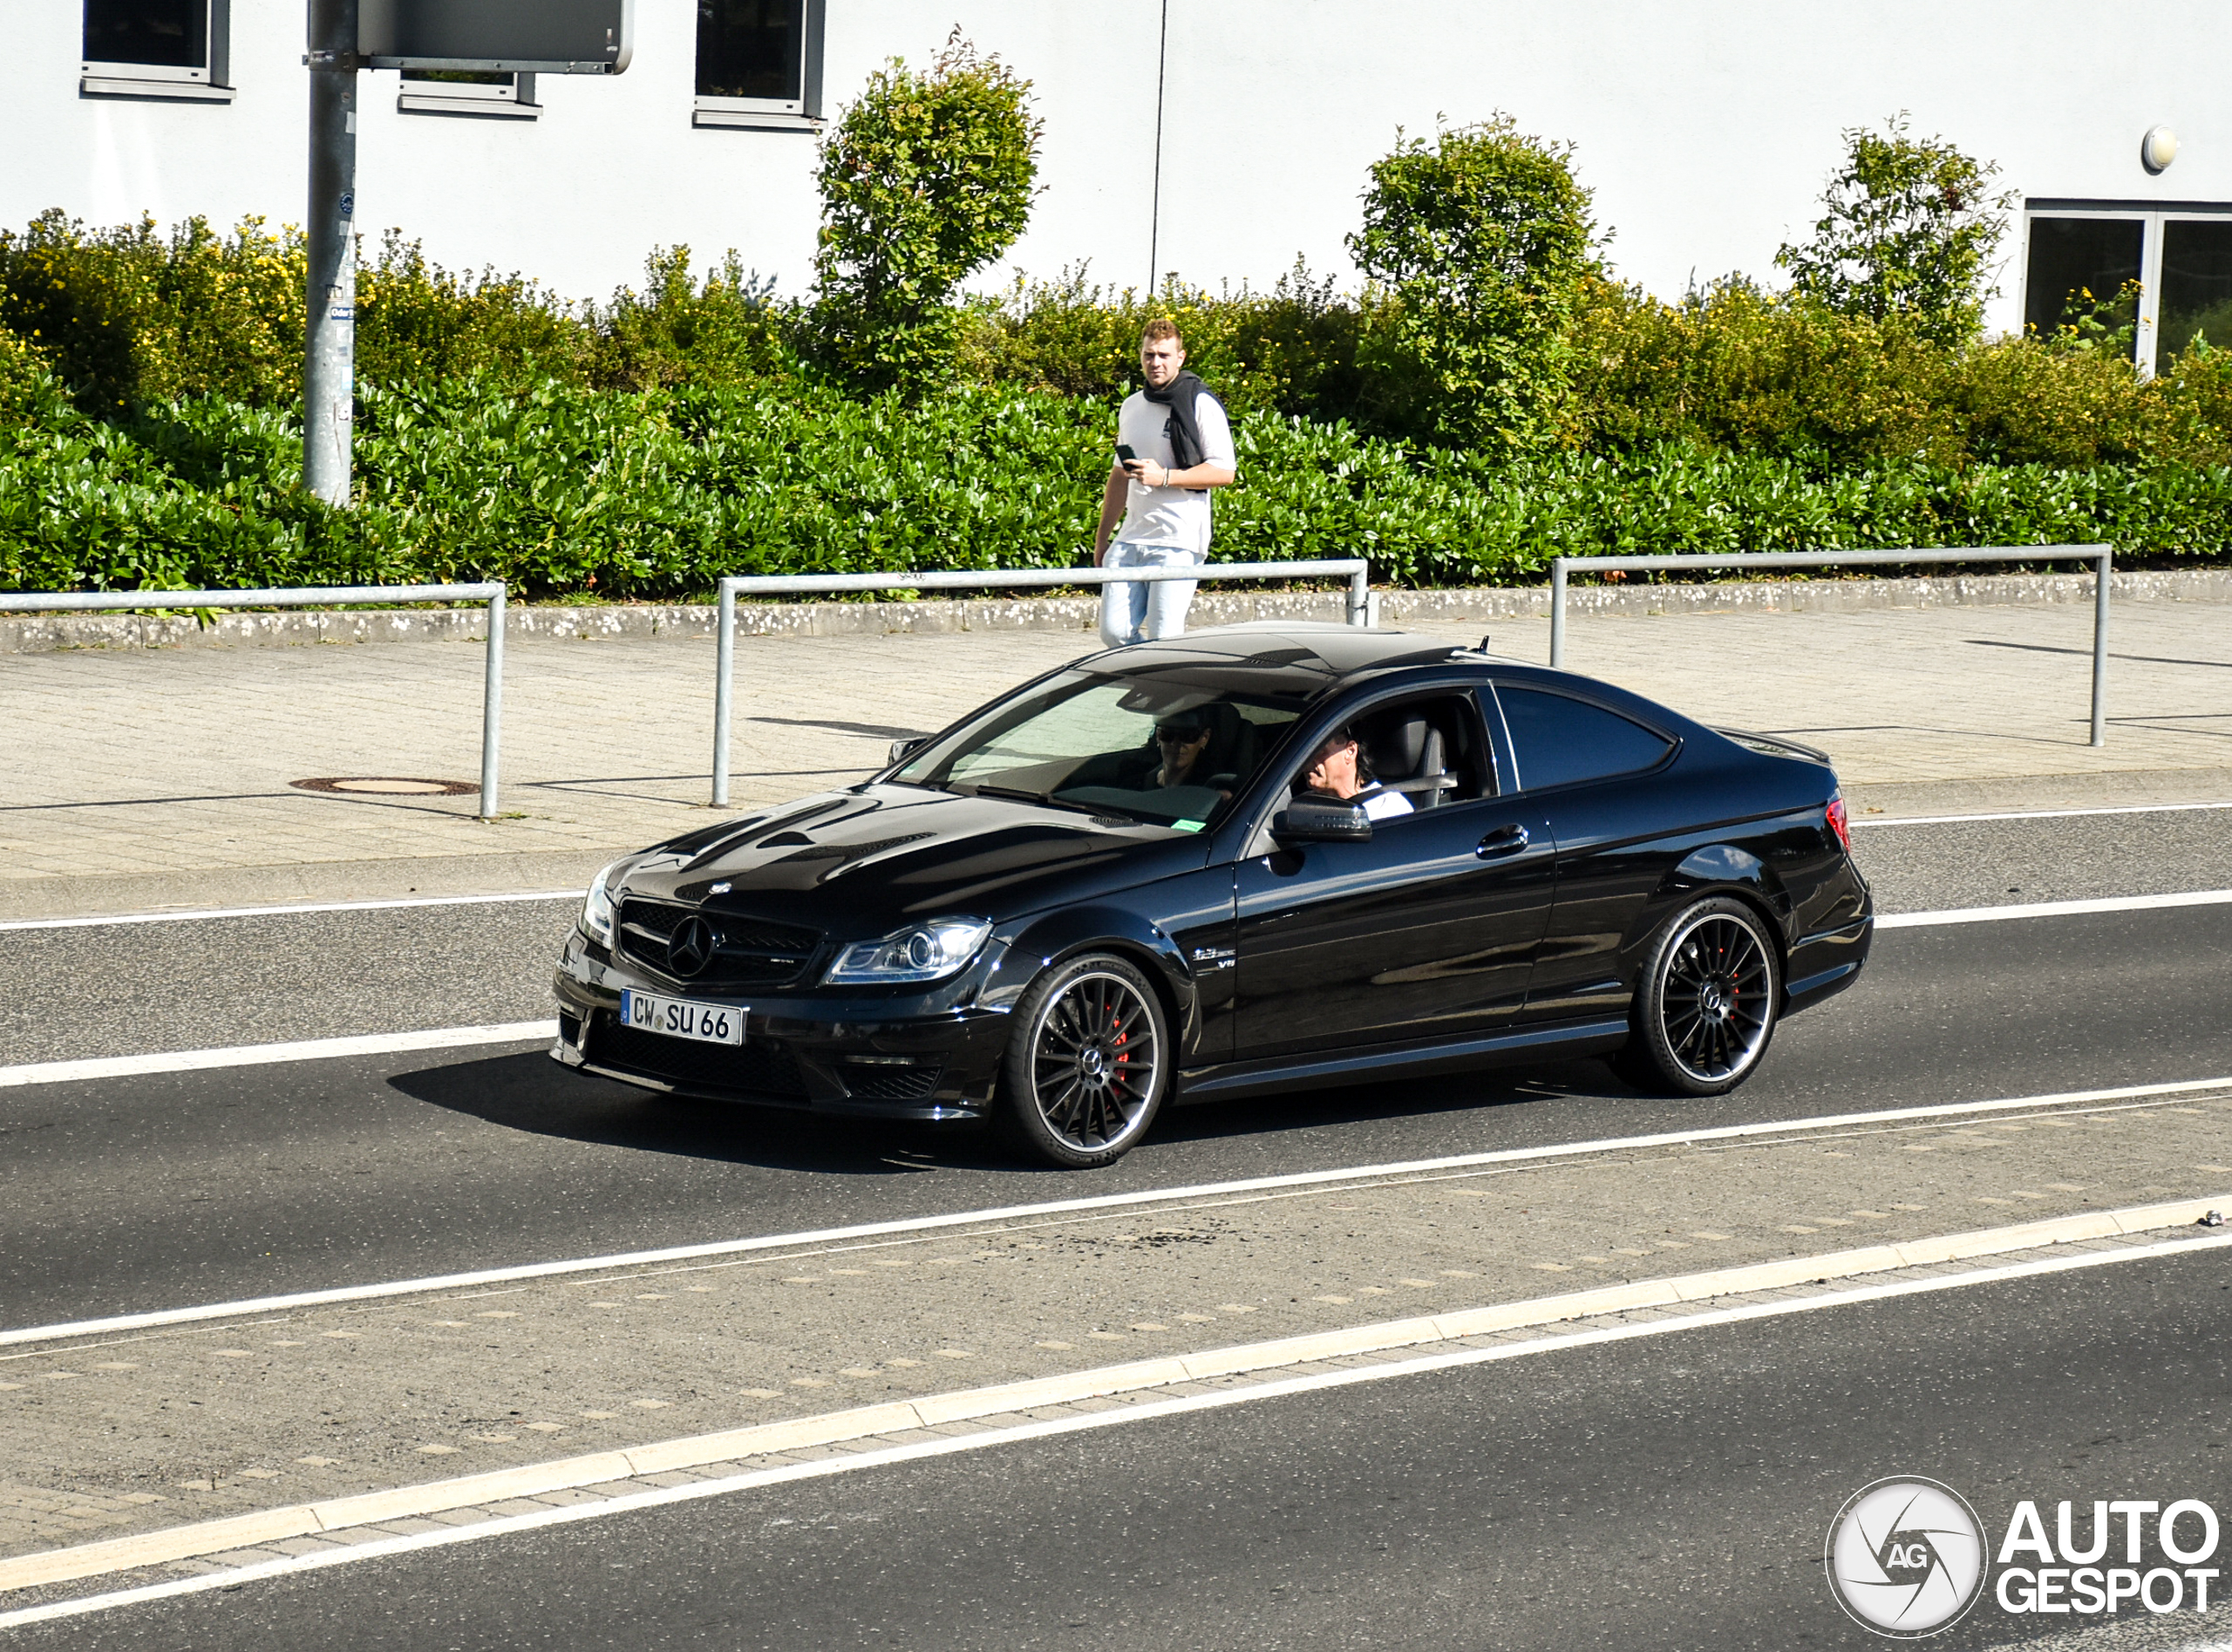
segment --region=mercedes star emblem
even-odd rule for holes
[[[684,979],[698,976],[711,964],[718,950],[718,935],[704,917],[693,914],[684,921],[672,933],[668,942],[668,956],[670,972]]]

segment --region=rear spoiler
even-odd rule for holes
[[[1713,731],[1736,743],[1767,755],[1793,757],[1833,767],[1834,761],[1827,752],[1784,737],[1727,727],[1715,727]]]

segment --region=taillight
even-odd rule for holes
[[[1846,804],[1840,794],[1830,799],[1826,808],[1826,822],[1848,854],[1853,847]]]

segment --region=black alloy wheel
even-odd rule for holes
[[[1686,1095],[1718,1095],[1732,1090],[1756,1068],[1772,1037],[1779,1014],[1780,989],[1779,952],[1759,914],[1741,901],[1725,897],[1697,901],[1669,920],[1655,936],[1637,995],[1631,1037],[1619,1064],[1626,1076],[1648,1087]]]
[[[1094,1168],[1113,1163],[1144,1137],[1168,1089],[1167,1020],[1155,991],[1138,969],[1120,957],[1101,952],[1073,957],[1048,969],[1033,983],[1015,1011],[1015,1031],[1006,1052],[997,1125],[1011,1146],[1030,1156],[1065,1168]]]

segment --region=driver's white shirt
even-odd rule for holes
[[[1413,807],[1402,793],[1375,789],[1358,799],[1367,819],[1377,820],[1403,815],[1413,812]]]

